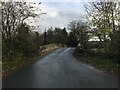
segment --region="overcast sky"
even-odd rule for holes
[[[36,18],[36,20],[32,20],[34,23],[35,24],[41,27],[43,31],[46,27],[46,29],[50,27],[59,27],[64,28],[62,27],[67,27],[68,23],[73,20],[75,20],[84,19],[86,15],[85,9],[84,8],[84,4],[90,2],[97,2],[101,0],[28,0],[34,2],[38,3],[41,2],[43,3],[40,6],[40,7],[42,11],[47,13],[46,15],[42,15],[41,18]],[[117,1],[115,0],[109,0],[110,1]],[[108,0],[104,0],[104,1],[108,1]]]
[[[68,23],[72,20],[80,19],[82,17],[83,19],[82,15],[83,17],[85,13],[83,3],[67,2],[44,2],[43,4],[42,2],[43,10],[48,13],[41,18],[43,18],[42,25],[42,26],[47,28],[48,27],[52,27],[50,26],[55,27],[62,27],[60,28],[66,27]]]
[[[62,1],[58,2],[59,1],[55,2],[42,2],[40,6],[39,7],[41,8],[42,12],[46,12],[47,14],[41,16],[41,18],[37,18],[31,21],[34,22],[30,24],[32,25],[34,24],[39,26],[43,29],[51,27],[60,27],[62,28],[67,27],[68,23],[73,20],[83,19],[85,16],[84,2],[77,2],[79,1],[74,2],[76,1],[72,2],[74,1],[68,2],[60,2]],[[37,3],[41,1],[37,0],[36,0]]]
[[[42,11],[43,12],[48,13],[46,14],[41,16],[41,18],[31,19],[29,19],[29,23],[32,27],[33,24],[33,26],[35,25],[40,26],[41,30],[39,30],[43,32],[46,28],[47,29],[51,27],[60,27],[62,28],[67,27],[68,23],[73,20],[75,20],[84,19],[86,15],[85,8],[84,9],[84,4],[90,2],[95,2],[100,0],[23,0],[24,1],[33,2],[37,3],[41,2],[40,6],[39,4],[36,4],[36,6],[40,8]],[[17,1],[21,1],[21,0],[17,0]]]

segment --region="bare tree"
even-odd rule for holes
[[[117,3],[115,2],[107,2],[102,1],[98,2],[93,2],[85,5],[86,10],[88,14],[89,19],[92,24],[92,27],[96,28],[93,30],[96,32],[96,36],[98,36],[98,39],[99,37],[101,43],[104,42],[104,46],[107,42],[108,41],[109,41],[113,39],[113,32],[114,34],[117,29],[117,27],[116,22],[118,21],[117,16],[118,18],[117,14],[118,10],[117,9]]]
[[[23,24],[26,19],[30,17],[34,18],[37,17],[38,17],[42,14],[43,14],[41,11],[41,9],[35,7],[35,3],[27,2],[15,2],[11,1],[9,2],[0,2],[1,10],[2,8],[1,13],[1,24],[2,28],[1,28],[3,40],[6,44],[10,42],[10,41],[17,33],[17,27],[21,24]],[[8,41],[5,41],[6,39]]]
[[[87,24],[84,22],[80,20],[76,21],[78,20],[74,21],[73,21],[68,24],[68,27],[71,31],[72,32],[74,33],[77,39],[77,40],[81,46],[81,48],[87,49],[85,48],[87,48],[87,44],[89,37],[88,32],[89,34]]]

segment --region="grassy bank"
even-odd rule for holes
[[[56,49],[60,48],[63,46],[58,46],[52,45],[52,48],[50,44],[49,47],[47,44],[47,48],[43,50],[39,53],[39,55],[32,57],[27,58],[29,57],[23,57],[9,58],[10,59],[6,58],[8,60],[4,60],[2,63],[2,76],[6,76],[16,71],[17,70],[18,70],[25,66],[38,60],[42,58],[46,55],[50,53]]]
[[[110,59],[97,55],[85,54],[84,54],[81,52],[79,51],[81,50],[75,49],[74,54],[75,57],[79,59],[78,60],[82,61],[81,62],[89,64],[105,72],[107,72],[111,74],[118,75],[119,67],[118,63],[112,61],[114,60]]]

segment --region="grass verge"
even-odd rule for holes
[[[29,58],[23,57],[10,59],[8,60],[4,60],[4,62],[2,62],[2,75],[3,77],[7,76],[12,73],[22,68],[27,65],[29,65],[29,64],[34,62],[42,58],[48,54],[59,48],[61,47],[50,49],[40,53],[40,55],[36,56],[37,57]]]
[[[113,75],[117,75],[118,77],[119,69],[119,64],[111,61],[113,61],[113,60],[106,58],[105,58],[101,56],[97,56],[88,54],[84,55],[77,49],[74,50],[74,55],[76,58],[84,63],[90,64],[91,65],[105,72],[109,73]]]

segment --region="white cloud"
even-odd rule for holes
[[[48,17],[51,18],[49,17],[54,18],[58,16],[58,12],[57,9],[50,7],[46,6],[48,5],[41,4],[40,7],[42,11],[48,13],[42,17],[44,17],[44,16],[48,18]]]
[[[58,13],[55,11],[53,11],[50,15],[50,17],[54,18],[57,17]]]
[[[34,22],[30,24],[32,25],[34,24],[39,26],[41,27],[43,31],[41,32],[43,32],[45,28],[54,27],[59,27],[64,28],[62,27],[67,27],[67,25],[70,21],[74,20],[78,19],[77,20],[81,18],[81,14],[84,14],[84,11],[81,10],[84,8],[80,8],[82,7],[75,5],[77,4],[69,3],[58,3],[56,4],[58,5],[54,5],[57,3],[50,3],[52,2],[48,3],[43,3],[37,7],[41,8],[42,12],[46,12],[47,14],[41,16],[41,18],[37,18],[33,20],[30,20]]]
[[[54,27],[59,27],[64,28],[62,27],[67,27],[67,25],[70,21],[78,19],[80,19],[82,13],[83,15],[84,11],[81,10],[84,9],[80,6],[81,4],[80,2],[79,4],[77,3],[78,4],[72,3],[61,3],[63,2],[59,3],[56,3],[56,4],[52,2],[48,3],[43,3],[39,5],[40,4],[35,4],[35,6],[40,8],[42,12],[46,12],[48,14],[44,14],[42,15],[38,18],[30,18],[27,20],[26,21],[29,25],[34,26],[38,26],[40,27],[39,30],[43,29],[42,30],[41,32],[43,32],[45,28]],[[36,1],[37,3],[37,0]]]

